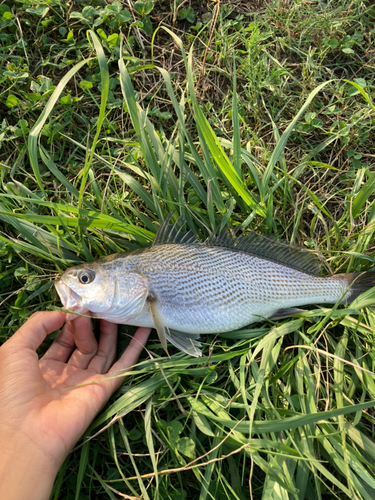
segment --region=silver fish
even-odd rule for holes
[[[325,277],[320,274],[322,265],[318,257],[306,250],[254,233],[244,237],[235,237],[225,229],[218,235],[212,235],[204,242],[199,242],[192,232],[182,232],[183,225],[180,220],[172,226],[169,215],[159,228],[151,247],[139,250],[111,255],[96,261],[76,266],[67,270],[56,284],[56,288],[65,309],[76,313],[87,314],[115,323],[156,328],[162,345],[167,352],[167,340],[183,351],[193,356],[201,356],[199,334],[228,332],[269,317],[284,317],[291,314],[292,308],[309,304],[349,303],[361,293],[375,285],[375,272],[341,274]]]

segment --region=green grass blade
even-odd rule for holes
[[[151,398],[147,400],[144,423],[145,427],[145,433],[147,445],[149,452],[153,468],[155,475],[156,489],[157,493],[157,497],[155,497],[155,500],[159,498],[158,490],[159,492],[159,479],[158,470],[154,447],[152,434],[151,429],[151,420],[152,402]]]
[[[348,80],[343,79],[345,80],[343,81],[354,87],[362,96],[369,105],[371,107],[372,111],[375,111],[375,106],[372,101],[369,95],[364,89],[364,88],[359,85],[355,82]]]
[[[310,425],[340,416],[375,407],[375,399],[368,402],[316,413],[291,417],[280,420],[256,421],[252,422],[251,429],[253,434],[258,434],[270,432],[280,432],[297,428],[301,426]],[[199,406],[193,403],[193,409],[198,412],[203,414],[208,418],[224,426],[242,433],[249,433],[250,425],[250,421],[244,421],[240,422],[227,418],[218,417]]]
[[[234,190],[245,202],[251,210],[264,217],[265,213],[264,209],[257,203],[245,188],[243,183],[220,144],[218,139],[204,114],[198,104],[195,93],[192,71],[192,49],[189,54],[187,70],[190,95],[194,111],[194,116],[200,136],[202,149],[207,146],[216,164],[222,172]]]
[[[194,162],[197,166],[206,182],[207,184],[210,179],[210,173],[199,155],[189,134],[186,128],[184,116],[182,111],[182,107],[178,102],[172,88],[171,79],[169,73],[162,68],[156,68],[159,70],[164,80],[165,85],[178,119],[178,123],[181,135],[180,144],[180,152],[184,147],[184,139],[186,140],[189,150],[193,156]],[[187,164],[183,155],[179,158],[175,153],[174,160],[179,167],[181,173],[188,181],[194,189],[195,192],[199,197],[204,205],[207,201],[206,194],[199,181]],[[220,201],[215,199],[215,204],[220,204]]]
[[[238,177],[240,178],[242,177],[241,162],[241,139],[239,123],[239,118],[237,102],[237,81],[236,70],[235,57],[233,57],[233,88],[232,111],[233,135],[233,166],[235,170]]]
[[[273,171],[277,163],[282,157],[288,140],[298,121],[302,116],[314,98],[330,81],[327,81],[320,85],[310,93],[304,104],[284,132],[275,147],[264,174],[262,180],[261,198],[266,201],[267,196],[267,192],[269,188],[269,182]]]
[[[41,145],[39,150],[41,158],[43,162],[48,168],[54,176],[67,190],[74,198],[78,199],[79,193],[77,189],[73,185],[62,173],[56,166],[52,160],[51,160],[50,156],[44,147]]]
[[[107,485],[93,467],[90,466],[90,468],[92,472],[100,484],[103,489],[110,500],[117,500],[116,497],[112,492]]]
[[[355,197],[352,204],[352,214],[354,218],[358,217],[362,208],[369,199],[373,194],[375,189],[375,173],[372,173],[369,177],[365,185],[361,189]]]
[[[118,413],[124,415],[128,412],[137,407],[151,397],[152,393],[159,388],[165,383],[165,378],[160,374],[158,374],[153,377],[145,381],[140,383],[135,387],[129,388],[124,395],[119,398],[94,421],[90,427],[90,431],[100,425],[113,416]]]
[[[60,81],[47,103],[43,111],[29,134],[28,143],[28,149],[31,167],[40,188],[44,193],[44,185],[41,178],[38,162],[38,139],[44,125],[54,108],[61,94],[69,81],[86,63],[91,60],[91,58],[80,62],[73,66],[70,70]]]
[[[138,483],[142,493],[142,496],[144,500],[150,500],[150,498],[148,494],[143,481],[140,474],[134,458],[131,450],[124,425],[122,419],[120,419],[119,422],[120,426],[120,430],[121,436],[123,440],[128,454],[131,461],[138,480]]]
[[[140,182],[136,180],[133,176],[124,172],[117,168],[114,168],[113,171],[117,175],[134,191],[142,200],[151,211],[155,212],[155,204],[153,198],[141,184]]]
[[[88,157],[87,156],[82,172],[78,204],[81,208],[83,204],[83,198],[87,183],[88,173],[92,163],[95,150],[103,123],[105,119],[107,102],[109,89],[109,73],[107,61],[104,52],[103,48],[96,34],[92,30],[88,30],[87,35],[89,39],[91,37],[97,56],[100,70],[101,80],[101,98],[99,114],[97,122],[96,133],[93,140]]]
[[[86,441],[83,445],[81,449],[81,453],[80,457],[79,466],[77,477],[77,480],[75,494],[75,500],[80,500],[80,495],[82,483],[85,475],[88,464],[90,445],[90,441]]]
[[[120,74],[120,82],[123,96],[127,106],[129,114],[133,124],[145,162],[155,179],[157,185],[160,178],[160,168],[154,151],[150,143],[149,137],[145,132],[147,120],[145,112],[139,108],[136,101],[135,94],[131,81],[129,73],[122,58],[118,62]],[[153,211],[158,214],[159,220],[163,220],[164,217],[160,205],[160,201],[157,193],[155,190],[155,185],[151,182]],[[152,134],[155,133],[151,124],[148,127],[148,131],[152,130]]]

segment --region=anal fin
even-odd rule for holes
[[[202,353],[200,349],[201,343],[197,341],[201,335],[197,334],[186,333],[174,330],[169,330],[166,336],[169,341],[176,347],[180,350],[194,357],[201,357]]]
[[[301,313],[305,312],[307,311],[299,308],[287,308],[285,309],[281,309],[268,318],[268,319],[273,320],[277,320],[287,318],[295,315]]]

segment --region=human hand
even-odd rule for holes
[[[36,482],[39,470],[43,475],[42,482],[43,490],[38,492],[36,498],[48,498],[56,473],[67,455],[111,395],[123,382],[124,376],[108,379],[108,375],[123,373],[137,361],[150,333],[150,328],[139,328],[119,361],[113,364],[116,353],[117,326],[102,320],[99,345],[95,338],[89,318],[80,317],[66,324],[43,357],[39,361],[36,350],[48,334],[62,327],[66,314],[57,312],[36,312],[0,349],[0,448],[2,452],[0,459],[0,498],[21,498],[20,491],[6,490],[6,484],[20,487],[19,479],[22,467],[32,472],[31,480]],[[33,490],[28,483],[28,495]]]

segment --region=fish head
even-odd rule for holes
[[[105,258],[95,262],[80,265],[69,269],[63,273],[59,281],[55,283],[56,290],[65,309],[76,314],[86,314],[124,324],[129,320],[140,313],[145,303],[148,292],[148,286],[147,279],[138,273],[118,265],[110,259]],[[66,320],[73,319],[74,315],[68,315]]]
[[[95,265],[89,264],[85,264],[68,269],[63,273],[59,281],[54,284],[64,308],[77,314],[84,314],[90,312],[97,313],[104,312],[110,308],[113,302],[115,290],[115,283],[110,278],[108,270],[98,270]]]

